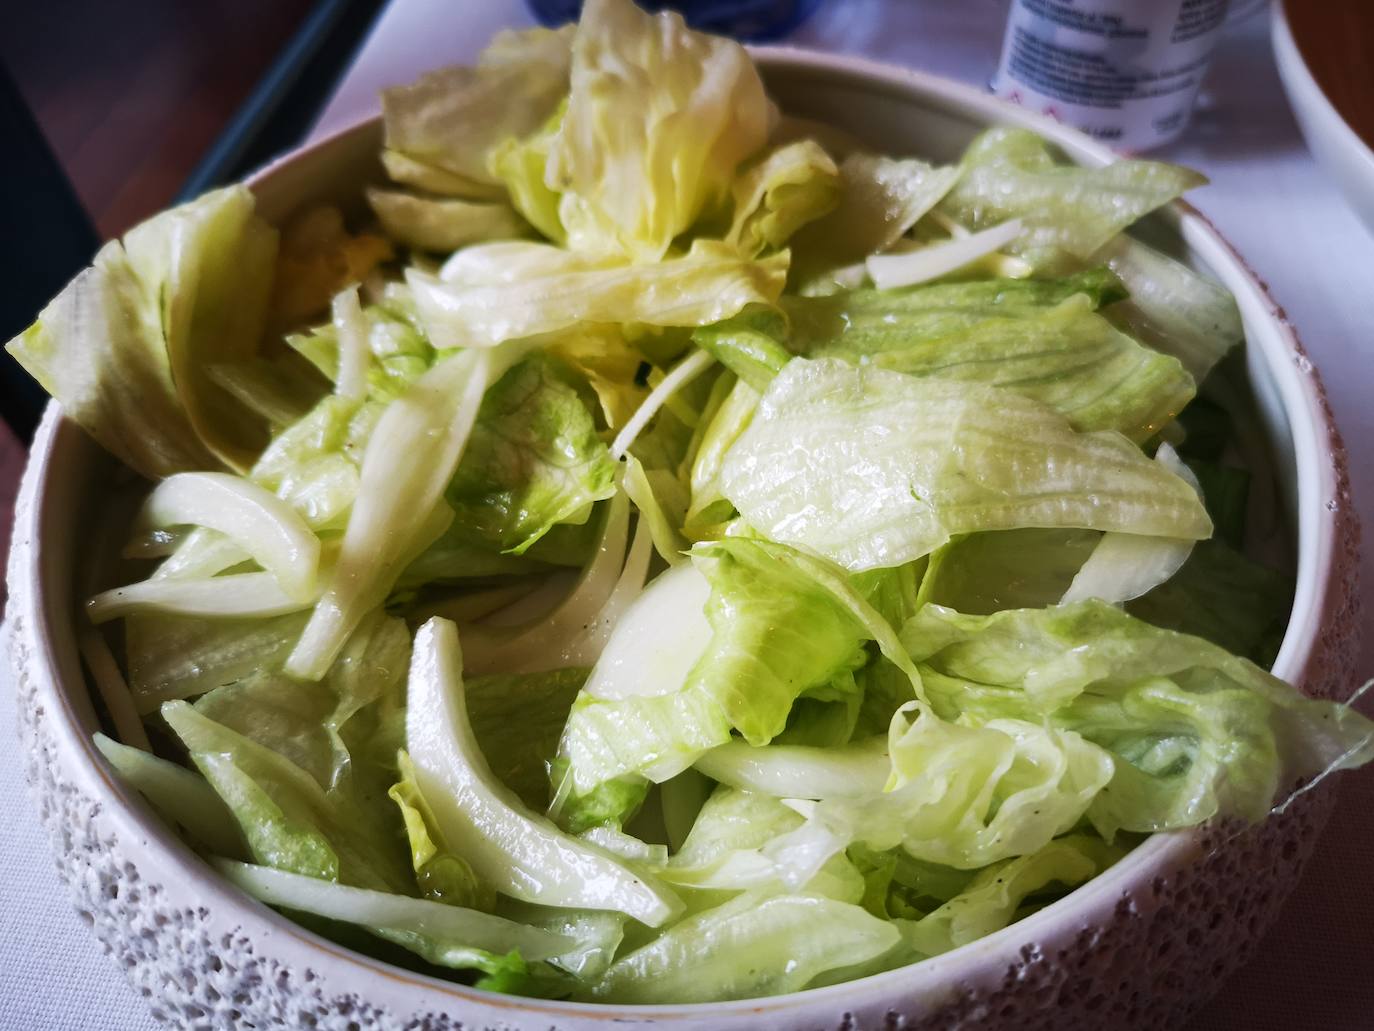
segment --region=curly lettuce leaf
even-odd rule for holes
[[[903,627],[902,638],[918,665],[936,712],[966,722],[1006,718],[1038,721],[1082,736],[1113,755],[1115,771],[1108,789],[1095,799],[1087,814],[1105,838],[1120,830],[1150,832],[1194,825],[1221,814],[1255,822],[1266,815],[1279,793],[1301,779],[1368,762],[1374,755],[1374,724],[1347,706],[1309,699],[1253,664],[1199,638],[1157,628],[1099,601],[1039,610],[1011,610],[987,616],[968,616],[929,604]]]
[[[829,213],[838,204],[841,193],[840,173],[831,157],[814,140],[799,140],[777,147],[747,168],[737,177],[732,188],[734,206],[732,220],[724,239],[749,256],[757,256],[766,250],[780,248],[803,226]]]
[[[738,166],[763,147],[776,115],[748,53],[735,41],[691,31],[676,12],[649,15],[627,0],[591,0],[585,5],[573,39],[570,99],[549,157],[547,183],[563,192],[559,213],[572,249],[603,253],[621,253],[639,262],[661,260],[676,237],[728,199]]]

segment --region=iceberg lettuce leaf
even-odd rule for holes
[[[1216,362],[1243,340],[1244,329],[1236,302],[1230,292],[1203,275],[1124,234],[1112,239],[1092,260],[1105,262],[1126,286],[1130,298],[1112,305],[1106,314],[1138,339],[1163,353],[1176,356],[1197,382],[1204,380]]]
[[[218,468],[222,464],[197,434],[177,392],[156,302],[132,268],[121,244],[111,241],[98,252],[91,267],[80,272],[40,314],[34,324],[7,344],[6,349],[63,407],[64,413],[83,427],[102,447],[144,476],[154,480],[181,471]]]
[[[538,272],[517,281],[468,285],[462,282],[440,280],[413,269],[406,274],[431,341],[440,348],[483,346],[563,330],[584,323],[634,323],[663,327],[692,327],[720,322],[752,303],[775,303],[783,288],[789,258],[785,251],[755,261],[743,257],[733,248],[718,241],[696,240],[686,254],[645,265],[611,265],[604,262],[589,263],[574,256],[546,261]]]
[[[369,187],[366,192],[367,200],[389,238],[398,243],[417,250],[447,254],[467,245],[488,241],[518,238],[529,234],[529,227],[510,205],[499,201],[475,201],[453,198],[433,198],[403,191]]]
[[[573,39],[570,99],[549,158],[547,183],[562,192],[561,219],[573,249],[626,255],[640,262],[662,259],[675,238],[728,199],[738,166],[764,146],[776,114],[747,51],[733,40],[690,31],[677,13],[648,14],[626,0],[592,0],[586,4]]]
[[[392,833],[380,834],[343,795],[329,795],[311,775],[283,755],[207,717],[183,701],[171,701],[162,706],[162,716],[187,749],[193,762],[232,812],[256,862],[285,871],[388,891],[405,890],[410,880],[403,859],[394,851]]]
[[[756,256],[769,249],[780,249],[799,228],[831,212],[839,202],[841,191],[840,173],[830,156],[814,140],[799,140],[777,147],[747,168],[737,177],[732,188],[734,206],[732,220],[725,239],[749,256]]]
[[[939,209],[976,230],[1020,217],[1026,229],[1012,249],[1035,264],[1053,263],[1061,251],[1085,260],[1137,219],[1207,181],[1199,172],[1160,162],[1124,159],[1096,169],[1058,163],[1044,139],[1027,130],[1002,126],[985,131],[969,145],[961,161],[959,178]]]
[[[855,291],[826,297],[788,300],[794,331],[789,345],[812,357],[840,357],[918,376],[1002,387],[1057,409],[1079,430],[1115,429],[1137,441],[1147,440],[1184,408],[1195,392],[1194,381],[1177,359],[1140,345],[1091,309],[1115,295],[1115,280],[1096,271],[1056,281],[989,280],[935,285],[906,291]]]
[[[1221,814],[1256,822],[1270,810],[1278,792],[1305,778],[1368,761],[1374,751],[1374,724],[1347,706],[1307,698],[1253,664],[1199,638],[1157,628],[1101,602],[1091,601],[1040,610],[1011,610],[987,616],[967,616],[929,604],[903,627],[902,638],[918,665],[936,711],[964,722],[1007,718],[1046,722],[1077,734],[1109,751],[1116,762],[1110,789],[1095,799],[1088,815],[1106,838],[1119,829],[1148,832],[1193,825]]]
[[[544,355],[535,355],[513,366],[489,389],[483,399],[472,432],[445,497],[455,514],[451,532],[500,550],[522,554],[555,525],[585,514],[595,502],[609,498],[615,489],[615,464],[597,433],[593,418],[566,370]]]
[[[898,931],[890,924],[874,917],[858,906],[815,895],[791,894],[757,896],[750,893],[677,923],[653,942],[617,960],[590,992],[595,999],[622,1003],[693,1002],[748,998],[798,991],[824,972],[877,958],[899,943]],[[826,929],[824,934],[813,933],[818,926]]]
[[[256,214],[253,194],[245,187],[231,185],[148,219],[128,232],[123,240],[130,265],[142,280],[148,293],[159,301],[162,328],[177,394],[197,435],[220,458],[238,471],[246,471],[267,441],[266,426],[209,374],[212,365],[252,358],[266,326],[278,245],[278,232]]]
[[[403,158],[387,163],[393,177],[443,194],[481,196],[483,185],[500,184],[488,171],[488,155],[507,138],[525,136],[543,124],[568,92],[570,30],[532,29],[500,33],[480,58],[476,68],[450,67],[426,74],[412,84],[383,90],[382,101],[386,147]],[[438,171],[420,175],[426,165]],[[476,190],[462,186],[464,182],[475,184]]]
[[[1192,487],[1114,432],[1075,433],[1059,413],[1005,390],[969,383],[951,383],[821,359],[792,361],[766,390],[750,424],[728,453],[721,475],[722,491],[749,523],[773,539],[809,548],[854,571],[900,565],[926,555],[959,532],[1026,527],[1077,527],[1191,539],[1209,536],[1212,524]]]

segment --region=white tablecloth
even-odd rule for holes
[[[1374,372],[1374,239],[1367,234],[1306,152],[1279,86],[1261,15],[1233,28],[1219,50],[1199,114],[1184,141],[1162,155],[1205,171],[1214,184],[1196,193],[1196,201],[1267,280],[1297,327],[1326,382],[1337,419],[1351,447],[1354,498],[1374,533],[1374,407],[1368,396]],[[1353,1030],[1374,1024],[1366,970],[1344,942],[1374,942],[1374,888],[1369,887],[1374,796],[1369,772],[1351,778],[1342,794],[1346,804],[1331,826],[1311,873],[1264,952],[1199,1019],[1197,1028],[1303,1026]],[[156,1026],[139,1000],[69,908],[22,781],[16,748],[0,747],[0,1031],[122,1031]],[[982,85],[994,70],[1006,0],[830,0],[789,42],[869,55]],[[472,58],[496,28],[531,23],[522,0],[392,0],[320,120],[318,134],[376,109],[377,88],[410,80],[427,68]],[[1307,1017],[1297,1024],[1268,999],[1277,977],[1298,977]],[[14,693],[8,682],[0,683],[0,740],[13,742]],[[1368,611],[1374,614],[1374,548],[1366,548],[1363,569]],[[1363,675],[1374,673],[1374,634],[1364,650]]]

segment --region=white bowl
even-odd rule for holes
[[[1302,133],[1312,153],[1368,228],[1374,233],[1374,151],[1351,127],[1319,85],[1294,37],[1283,2],[1274,4],[1272,18],[1272,41],[1280,78]]]
[[[1211,827],[1153,837],[1099,878],[1036,914],[983,940],[912,967],[840,985],[778,998],[706,1005],[616,1007],[550,1002],[489,994],[395,968],[322,939],[226,885],[113,776],[90,742],[97,723],[72,639],[73,578],[89,512],[98,511],[113,463],[52,405],[34,443],[19,502],[9,574],[21,727],[31,784],[79,911],[158,1014],[187,1026],[454,1028],[586,1029],[607,1024],[721,1031],[750,1028],[958,1028],[1175,1027],[1251,954],[1297,878],[1330,810],[1330,791],[1314,790],[1257,829]],[[1297,598],[1275,671],[1311,694],[1329,696],[1349,679],[1356,626],[1358,524],[1347,494],[1343,453],[1319,381],[1284,317],[1240,258],[1200,215],[1182,203],[1152,219],[1151,238],[1218,277],[1237,297],[1247,328],[1249,369],[1297,543]],[[1081,164],[1104,165],[1113,155],[1086,137],[959,84],[875,63],[779,49],[756,51],[771,91],[787,111],[837,123],[883,149],[951,158],[983,126],[1007,122],[1036,128]],[[359,183],[376,174],[377,123],[361,124],[277,162],[250,180],[266,217],[279,220],[304,199],[357,197]]]

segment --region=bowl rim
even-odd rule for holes
[[[53,453],[83,432],[51,401],[33,443],[20,492],[11,582],[17,572],[24,585],[14,593],[36,648],[32,656],[49,674],[42,686],[62,714],[53,727],[67,754],[80,757],[81,773],[121,803],[112,815],[129,826],[147,847],[155,844],[168,872],[193,885],[246,929],[255,925],[346,965],[351,976],[388,980],[457,1003],[550,1018],[668,1023],[714,1017],[724,1020],[758,1020],[806,1008],[837,1004],[853,1009],[882,998],[904,997],[936,1000],[974,984],[1000,983],[1026,941],[1045,940],[1081,926],[1090,914],[1108,913],[1156,870],[1196,859],[1205,846],[1202,827],[1153,835],[1114,866],[1033,915],[967,945],[908,966],[833,985],[772,997],[704,1003],[626,1004],[551,1001],[485,991],[402,968],[345,947],[308,930],[233,887],[165,825],[136,793],[112,776],[55,675],[60,665],[52,626],[45,616],[50,604],[37,543],[20,552],[20,542],[37,542]],[[1161,213],[1234,293],[1246,293],[1274,330],[1246,343],[1264,353],[1292,435],[1297,474],[1299,570],[1292,611],[1310,614],[1306,620],[1290,619],[1274,672],[1298,684],[1307,673],[1331,599],[1335,553],[1332,499],[1339,497],[1341,452],[1319,382],[1287,317],[1250,266],[1196,208],[1180,200]],[[1011,124],[1036,130],[1080,163],[1103,165],[1118,155],[1080,132],[960,82],[871,59],[779,46],[749,48],[764,71],[797,72],[862,81],[864,87],[988,125]],[[346,137],[376,132],[380,117],[372,114],[281,156],[244,180],[251,189],[279,171],[336,146]],[[1302,375],[1280,373],[1293,364]]]
[[[1289,0],[1273,3],[1270,19],[1272,44],[1276,52],[1276,62],[1282,81],[1289,92],[1301,94],[1308,113],[1321,118],[1340,139],[1342,149],[1361,164],[1367,174],[1374,176],[1374,145],[1367,141],[1354,127],[1317,79],[1308,56],[1293,30],[1288,11]]]

